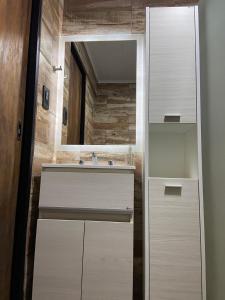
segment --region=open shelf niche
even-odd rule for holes
[[[149,124],[149,169],[149,177],[172,178],[191,178],[198,179],[198,162],[197,139],[197,128],[196,124],[155,124],[151,123],[153,124]]]

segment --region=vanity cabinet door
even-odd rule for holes
[[[150,76],[149,123],[177,122],[188,123],[196,123],[196,64],[195,53],[196,49],[195,36],[195,7],[176,7],[164,8],[150,8]]]
[[[45,220],[38,220],[35,257],[33,291],[33,295],[32,300],[47,300],[52,299],[56,300],[69,299],[80,300],[81,294],[82,263],[83,247],[84,225],[83,221],[46,220]]]
[[[129,223],[97,222],[85,222],[85,234],[84,251],[83,274],[82,297],[83,300],[117,300],[121,299],[126,300],[132,300],[133,272],[133,225]]]
[[[200,240],[199,209],[198,186],[198,181],[190,179],[167,179],[153,178],[149,180],[149,203],[150,225],[150,300],[202,300],[201,279],[201,263]]]

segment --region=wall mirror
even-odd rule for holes
[[[114,146],[137,145],[138,127],[137,129],[139,107],[142,100],[139,92],[144,90],[141,86],[143,82],[140,70],[143,70],[143,63],[140,63],[140,50],[143,59],[143,41],[140,36],[136,37],[131,35],[130,36],[114,38],[98,36],[90,38],[86,37],[83,40],[81,36],[66,37],[62,37],[61,41],[60,62],[62,66],[61,74],[59,77],[59,88],[60,90],[58,102],[58,125],[57,134],[58,144],[63,150],[67,149],[71,149],[75,146],[110,146]]]

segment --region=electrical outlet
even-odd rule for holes
[[[63,125],[66,126],[67,126],[68,115],[67,108],[65,107],[63,107]]]
[[[42,106],[45,110],[49,110],[50,100],[50,90],[45,86],[43,86],[43,93],[42,102]]]

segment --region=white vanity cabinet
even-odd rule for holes
[[[148,107],[145,120],[145,238],[145,300],[206,300],[204,221],[202,166],[201,121],[199,46],[198,17],[198,7],[192,6],[190,7],[160,7],[147,9],[146,45],[147,73],[146,80],[147,88],[146,107]]]
[[[150,8],[149,28],[150,34],[150,75],[149,80],[150,84],[149,97],[149,122],[154,123],[172,122],[175,121],[183,123],[196,123],[196,54],[195,7],[174,7],[172,8]]]
[[[134,168],[126,167],[117,168],[103,167],[89,167],[57,165],[44,165],[42,174],[39,210],[39,217],[37,229],[33,289],[33,300],[57,299],[96,300],[102,299],[113,300],[121,299],[132,300],[133,288],[133,204],[134,182]]]

